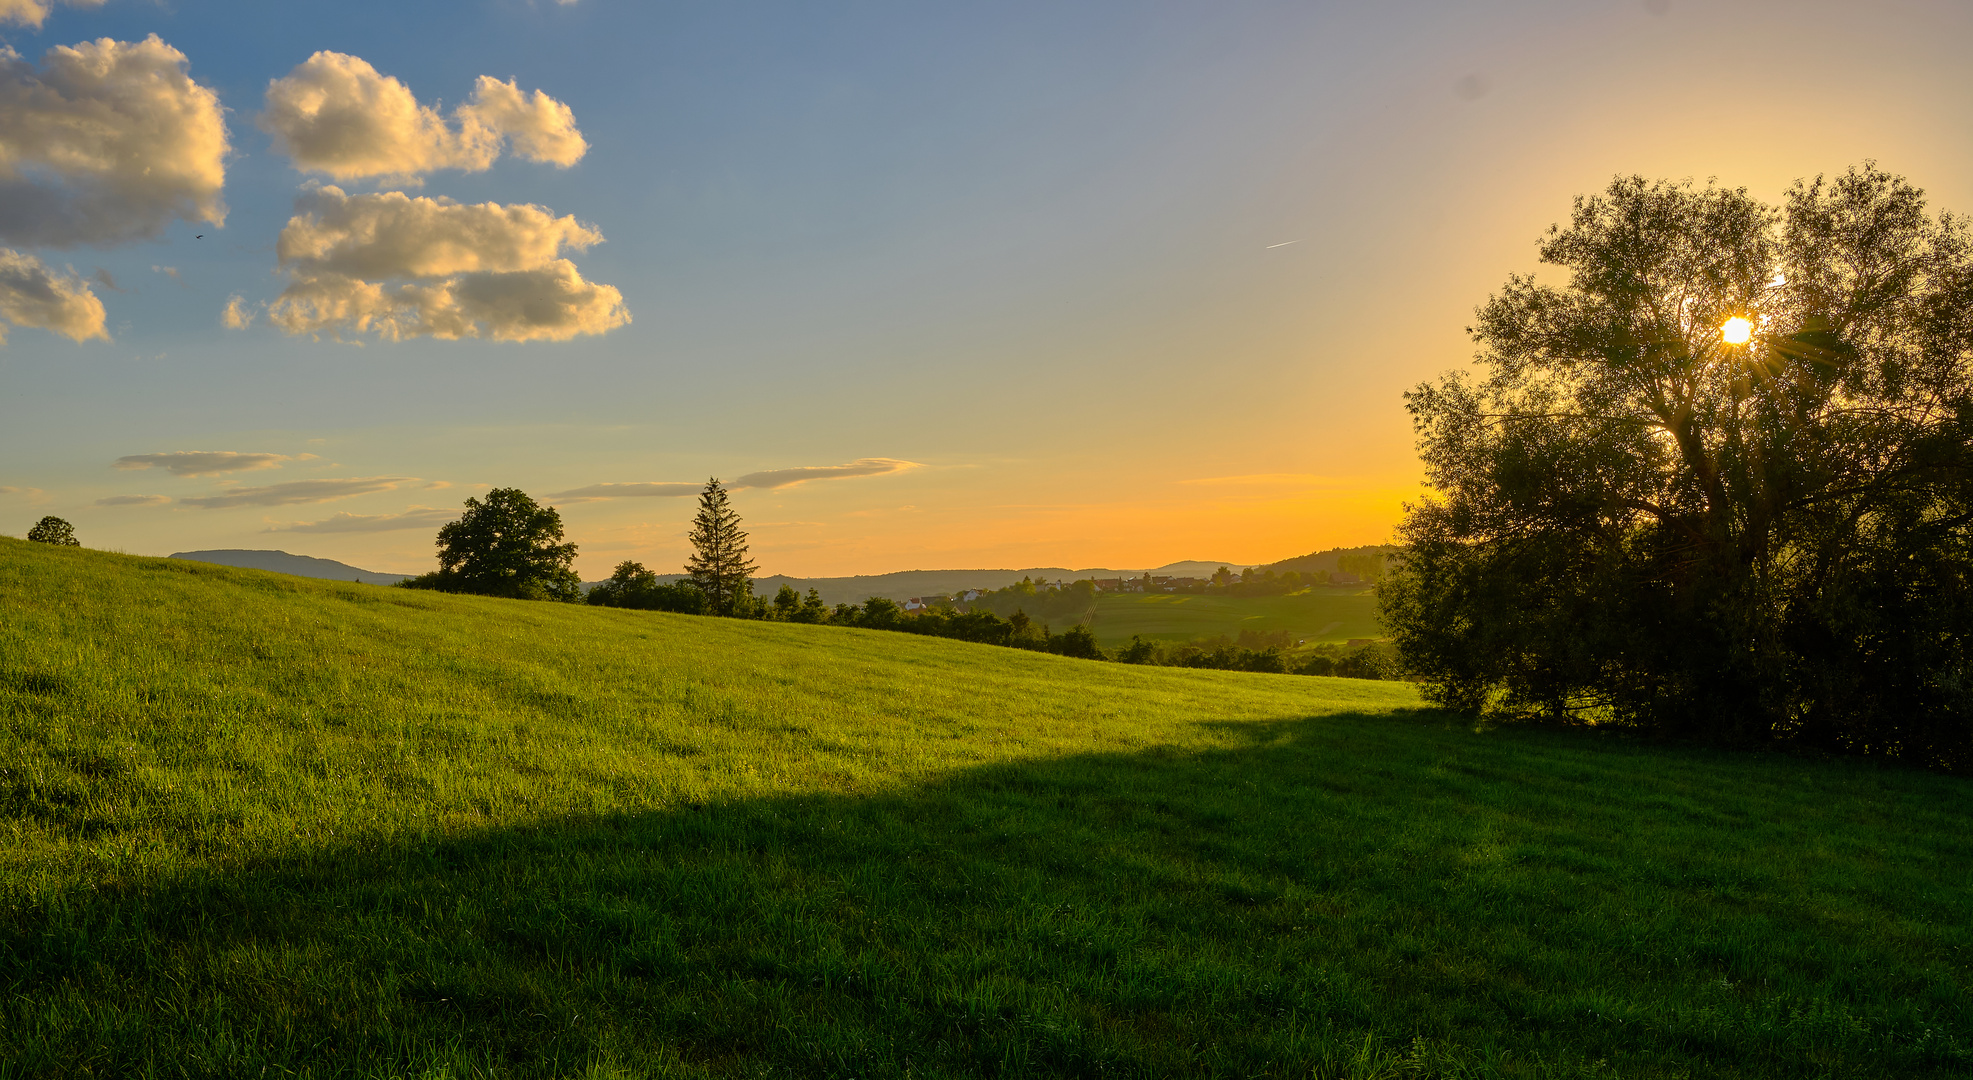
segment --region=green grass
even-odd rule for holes
[[[1178,642],[1222,635],[1237,637],[1241,630],[1286,631],[1292,639],[1319,643],[1381,637],[1375,597],[1369,591],[1318,588],[1296,595],[1268,597],[1235,597],[1181,594],[1113,594],[1098,596],[1095,620],[1090,625],[1100,645],[1108,649],[1127,644],[1135,634],[1154,641]]]
[[[884,632],[748,623],[416,593],[0,540],[0,1076],[751,1076],[1950,1077],[1972,1072],[1973,804],[1964,780],[1837,762],[1647,746],[1585,733],[1475,729],[1419,707],[1406,684],[1126,667]]]

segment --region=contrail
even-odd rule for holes
[[[1302,240],[1296,240],[1272,245],[1268,245],[1265,249],[1269,250],[1280,247],[1302,242]]]

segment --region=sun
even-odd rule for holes
[[[1752,331],[1752,323],[1746,318],[1737,316],[1727,319],[1722,328],[1722,338],[1729,345],[1744,345],[1750,340]]]

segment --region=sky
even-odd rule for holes
[[[995,4],[468,0],[308,5],[141,0],[0,0],[0,534],[21,536],[44,514],[71,520],[85,546],[152,555],[208,548],[276,548],[399,573],[433,568],[435,529],[489,487],[518,487],[559,510],[589,581],[628,558],[669,573],[683,563],[694,492],[710,476],[729,484],[763,573],[818,576],[966,567],[1152,567],[1189,558],[1251,564],[1387,538],[1421,485],[1403,391],[1471,361],[1470,314],[1513,273],[1533,272],[1541,233],[1618,174],[1719,183],[1775,200],[1794,181],[1872,160],[1926,189],[1935,208],[1973,213],[1973,4],[1657,0],[1329,3],[1004,0]]]

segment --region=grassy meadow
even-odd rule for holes
[[[1581,732],[1487,729],[1422,708],[1407,684],[1122,666],[909,635],[418,593],[0,540],[0,1076],[757,1077],[1958,1077],[1973,1073],[1973,791],[1964,780],[1836,761],[1666,748]]]
[[[1327,644],[1382,636],[1375,596],[1366,589],[1315,588],[1295,595],[1264,597],[1237,597],[1196,594],[1108,594],[1097,597],[1096,615],[1090,626],[1102,648],[1126,646],[1136,634],[1153,641],[1180,642],[1221,635],[1236,636],[1243,630],[1286,631],[1292,639]]]

